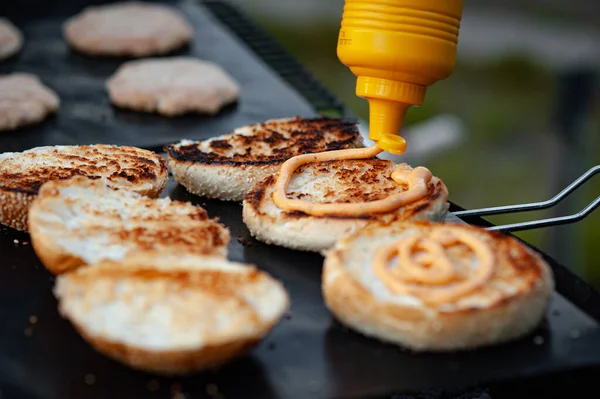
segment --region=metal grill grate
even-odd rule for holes
[[[280,45],[272,39],[253,22],[246,17],[232,5],[224,1],[216,0],[201,0],[200,4],[204,6],[222,23],[228,28],[254,52],[260,58],[289,84],[297,90],[314,108],[318,113],[334,117],[353,117],[347,109],[325,86],[314,77],[291,55]]]

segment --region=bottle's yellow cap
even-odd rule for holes
[[[425,94],[425,87],[408,83],[378,78],[360,76],[357,81],[356,94],[360,97],[364,97],[369,101],[370,115],[369,138],[374,141],[384,150],[394,154],[403,154],[406,148],[406,141],[398,135],[407,110],[412,105],[422,105]]]
[[[426,87],[410,83],[386,79],[363,76],[359,76],[357,80],[356,91],[357,96],[369,99],[375,98],[412,105],[422,105],[425,97]]]

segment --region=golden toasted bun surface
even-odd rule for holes
[[[228,229],[215,221],[209,219],[205,210],[199,207],[168,199],[151,199],[129,191],[112,189],[100,181],[79,176],[68,180],[48,182],[42,188],[31,206],[29,214],[29,229],[34,249],[46,267],[53,273],[60,273],[82,265],[95,263],[105,259],[119,260],[134,252],[153,250],[175,251],[184,254],[211,254],[224,257],[230,238]]]
[[[287,119],[270,120],[264,123],[242,127],[229,134],[204,141],[196,142],[185,141],[179,144],[171,145],[167,147],[169,158],[176,161],[204,164],[233,166],[278,164],[295,155],[356,147],[361,145],[360,133],[355,123],[338,119],[323,117],[307,119],[298,117]]]
[[[167,171],[165,159],[150,151],[140,149],[135,147],[106,145],[91,145],[87,146],[67,146],[39,147],[20,153],[6,153],[0,154],[0,190],[36,194],[43,183],[53,180],[62,180],[77,176],[84,176],[103,180],[113,187],[124,188],[143,193],[151,193],[157,196],[166,183]]]
[[[296,117],[285,119],[271,120],[264,123],[238,128],[232,133],[199,142],[185,141],[167,147],[170,168],[175,179],[194,195],[231,201],[241,201],[246,193],[258,182],[265,177],[275,173],[284,161],[295,155],[322,151],[362,147],[362,139],[355,123],[338,119],[323,117],[308,119]]]
[[[54,291],[59,301],[59,310],[97,350],[135,368],[167,374],[175,374],[193,372],[221,364],[239,355],[266,335],[282,316],[288,306],[288,296],[282,285],[267,274],[251,266],[227,261],[223,259],[200,256],[149,252],[129,257],[121,262],[103,262],[58,276]]]
[[[16,229],[26,231],[28,207],[42,185],[48,181],[68,179],[75,176],[85,176],[92,179],[100,179],[112,187],[125,189],[151,197],[158,197],[166,185],[168,179],[167,168],[165,159],[153,152],[134,147],[105,145],[87,145],[82,146],[67,146],[39,147],[19,153],[0,153],[0,223]]]
[[[431,180],[428,194],[420,200],[409,204],[391,212],[346,217],[337,215],[325,216],[313,216],[297,211],[284,211],[273,202],[272,195],[275,190],[276,174],[262,180],[249,191],[244,200],[244,219],[251,232],[260,239],[280,245],[318,251],[328,248],[338,239],[348,233],[373,223],[387,223],[418,219],[435,220],[441,219],[447,210],[448,191],[442,181],[436,177]],[[390,161],[375,159],[362,160],[334,161],[304,165],[296,171],[287,189],[288,198],[309,201],[315,203],[350,203],[375,201],[406,190],[408,186],[399,184],[391,178],[392,171],[398,166]],[[403,164],[402,169],[411,170],[410,166]]]
[[[550,268],[538,255],[511,237],[469,226],[454,224],[435,224],[423,222],[373,226],[343,238],[327,253],[323,275],[323,290],[327,305],[342,322],[367,335],[419,350],[447,351],[471,348],[503,342],[522,336],[535,328],[543,317],[554,284]],[[493,273],[490,279],[480,287],[455,299],[433,304],[417,295],[393,293],[376,274],[373,267],[374,257],[378,250],[398,240],[413,236],[430,237],[433,231],[448,228],[467,232],[488,245],[494,256]],[[447,247],[445,253],[460,272],[461,278],[475,271],[479,264],[473,252],[462,243]]]

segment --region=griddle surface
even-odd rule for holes
[[[283,282],[291,295],[291,313],[255,351],[220,370],[178,379],[161,378],[129,369],[93,351],[57,312],[56,301],[52,295],[53,278],[38,261],[25,234],[0,227],[0,392],[3,398],[168,398],[181,391],[188,398],[204,398],[216,387],[227,398],[361,398],[452,386],[469,385],[561,371],[600,363],[600,334],[596,321],[558,294],[554,295],[546,323],[532,335],[514,343],[472,352],[445,355],[415,354],[364,337],[348,330],[335,321],[324,306],[320,291],[321,256],[257,243],[251,239],[242,221],[240,204],[206,201],[190,195],[172,181],[163,194],[205,206],[212,216],[218,216],[232,231],[230,259],[255,264]],[[241,125],[275,117],[314,114],[306,102],[269,70],[199,6],[186,2],[180,5],[199,30],[193,53],[222,63],[241,83],[244,91],[240,103],[214,118],[187,117],[170,120],[160,117],[116,110],[110,107],[102,83],[119,63],[113,60],[94,60],[69,52],[57,32],[62,18],[51,17],[23,24],[28,42],[22,55],[0,67],[5,72],[16,68],[37,73],[63,97],[63,106],[57,117],[40,126],[0,135],[0,151],[17,150],[43,145],[104,142],[152,147],[184,138],[201,138],[223,133]]]
[[[100,398],[165,397],[178,386],[192,397],[206,397],[206,386],[214,383],[227,398],[295,398],[314,397],[359,398],[442,387],[463,386],[559,371],[598,363],[600,340],[597,323],[558,294],[554,295],[545,323],[532,335],[513,343],[475,351],[455,354],[416,354],[366,338],[341,326],[324,307],[320,290],[321,256],[258,243],[251,238],[241,219],[240,204],[204,200],[189,194],[172,181],[163,195],[205,206],[209,213],[231,228],[230,260],[253,263],[284,283],[291,296],[291,312],[255,351],[218,371],[177,379],[159,378],[129,369],[94,352],[57,313],[56,302],[51,293],[53,278],[41,265],[29,245],[22,245],[29,240],[28,235],[5,228],[0,234],[0,252],[2,256],[0,275],[0,314],[6,315],[0,327],[0,380],[8,386],[15,386],[34,397],[53,399],[72,397]],[[91,374],[95,380],[92,386],[85,382]],[[31,315],[38,317],[34,325],[28,320]],[[149,389],[157,385],[161,387],[156,392]]]

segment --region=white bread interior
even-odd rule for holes
[[[160,374],[187,374],[218,366],[245,353],[265,336],[277,323],[288,307],[288,296],[281,283],[250,265],[235,263],[219,258],[191,255],[147,252],[133,255],[120,262],[105,261],[57,276],[54,292],[59,301],[59,311],[97,351],[134,368]]]
[[[189,203],[173,201],[168,198],[152,199],[130,191],[112,189],[101,181],[79,176],[68,180],[54,181],[45,183],[30,208],[28,222],[32,245],[36,253],[47,269],[53,273],[58,274],[86,264],[93,264],[105,259],[117,261],[134,252],[152,250],[163,250],[176,251],[186,254],[201,254],[225,257],[230,239],[230,231],[215,220],[209,219],[205,210]]]

